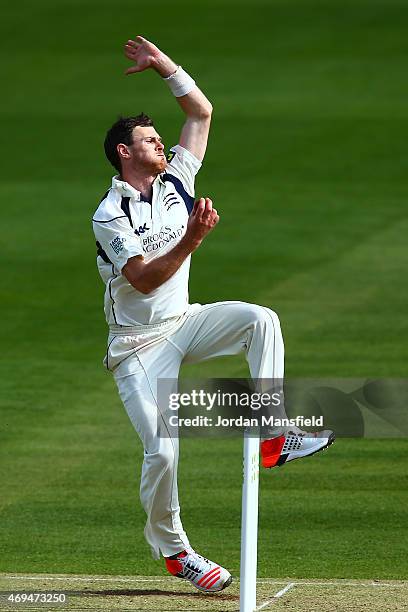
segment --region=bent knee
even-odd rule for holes
[[[267,307],[262,307],[263,309],[272,320],[275,323],[280,324],[280,320],[278,314],[274,311],[271,309]]]
[[[166,446],[155,452],[151,453],[145,453],[144,461],[150,468],[162,472],[164,472],[168,470],[172,470],[174,466],[176,461],[176,457],[174,448],[170,445],[166,445]]]
[[[251,315],[253,324],[260,323],[266,325],[280,325],[279,318],[276,312],[267,307],[256,305],[251,305]]]

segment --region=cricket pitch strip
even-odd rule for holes
[[[0,574],[0,610],[15,611],[78,611],[88,610],[132,612],[239,612],[239,579],[235,579],[230,587],[219,594],[209,595],[198,592],[188,583],[170,576],[159,577],[62,575],[22,574]],[[408,610],[408,581],[385,580],[381,581],[336,579],[331,580],[265,579],[257,580],[257,611],[289,612],[349,612],[400,612]],[[48,597],[48,603],[39,601],[37,594]],[[52,596],[59,599],[59,603],[51,603]],[[31,601],[23,601],[32,593]]]

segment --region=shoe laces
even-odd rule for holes
[[[291,429],[286,431],[285,434],[286,436],[291,435],[303,438],[307,433],[296,426],[293,426]]]
[[[208,568],[210,564],[209,560],[196,553],[193,549],[189,548],[187,551],[188,555],[182,560],[185,566],[189,567],[189,568],[198,573],[200,573]]]

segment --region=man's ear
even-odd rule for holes
[[[121,159],[130,159],[131,155],[130,151],[127,145],[121,143],[116,146],[118,154]]]

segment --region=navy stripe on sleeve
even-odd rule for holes
[[[103,260],[106,263],[113,264],[99,242],[97,240],[96,244],[97,250],[97,256],[100,256]]]
[[[109,193],[110,189],[110,187],[105,193],[101,199],[99,203],[100,204],[106,199]]]
[[[122,215],[106,220],[98,220],[93,218],[92,221],[96,223],[109,223],[115,220],[120,218],[124,218],[128,216],[126,215]]]

